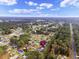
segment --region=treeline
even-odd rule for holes
[[[7,46],[0,46],[0,55],[4,54],[6,52]]]
[[[28,29],[30,31],[32,29],[28,28],[31,26],[29,25],[26,23],[27,24],[23,23],[25,24],[21,23],[14,23],[2,22],[4,23],[0,23],[0,34],[5,35],[11,34],[11,32],[12,34],[11,29],[16,29],[17,27],[21,27],[22,28],[24,32]],[[28,32],[28,31],[27,30],[27,32]]]
[[[56,59],[58,55],[64,55],[68,57],[69,56],[69,52],[70,42],[70,29],[69,24],[64,24],[64,26],[57,29],[59,30],[55,33],[56,34],[49,39],[51,39],[50,43],[49,41],[47,47],[49,48],[45,49],[47,52],[47,54],[45,51],[46,57],[45,59]]]
[[[77,54],[79,55],[79,25],[75,24],[73,25],[74,37],[76,49]]]
[[[64,24],[63,27],[59,27],[54,36],[51,36],[50,39],[51,39],[48,43],[44,51],[44,59],[57,59],[58,55],[64,55],[68,57],[69,56],[69,52],[70,42],[70,29],[69,24]]]

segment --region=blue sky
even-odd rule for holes
[[[0,16],[9,16],[13,17],[11,16],[21,17],[19,16],[24,17],[74,17],[72,16],[77,17],[79,16],[79,0],[0,0]]]

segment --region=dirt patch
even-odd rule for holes
[[[0,59],[9,59],[9,54],[7,53],[2,54],[4,55],[0,55]]]

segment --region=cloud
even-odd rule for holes
[[[28,1],[24,2],[30,6],[37,6],[38,4],[34,2],[31,1],[27,2]]]
[[[42,4],[38,4],[38,7],[37,5],[36,9],[41,10],[45,9],[48,8],[46,9],[52,8],[53,4],[49,3],[40,3]]]
[[[14,10],[9,10],[9,13],[18,14],[31,14],[29,13],[37,12],[37,10],[35,9],[12,9]]]
[[[48,13],[44,13],[36,9],[15,9],[7,11],[11,14],[17,15],[16,14],[20,15],[24,15],[22,14],[29,16],[30,15],[34,16],[32,15],[35,15],[35,17],[46,17],[50,15]]]
[[[40,17],[52,17],[54,15],[47,13],[45,13],[39,10],[35,9],[15,9],[7,11],[10,12],[8,13],[15,16],[15,15],[19,16],[20,15],[27,16]]]
[[[40,15],[36,17],[47,17],[51,15],[44,13],[46,14],[42,13],[37,15]]]
[[[60,7],[66,7],[67,5],[74,6],[79,6],[79,0],[64,0],[60,3]]]
[[[43,7],[38,6],[38,7],[35,8],[39,10],[46,9]]]
[[[40,7],[51,8],[53,5],[54,4],[48,3],[42,3],[41,2]]]
[[[52,8],[51,11],[56,11],[60,10],[60,8]]]
[[[37,10],[38,9],[41,10],[47,8],[48,9],[52,7],[54,5],[50,3],[39,3],[41,4],[31,1],[27,2],[26,0],[25,2],[26,4],[30,6],[35,6]]]
[[[0,4],[5,5],[12,5],[17,4],[16,0],[0,0]]]

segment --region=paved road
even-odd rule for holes
[[[76,59],[76,49],[74,41],[73,29],[73,27],[71,23],[70,22],[70,27],[71,35],[71,39],[72,51],[73,54],[72,55],[74,54],[73,59]]]

